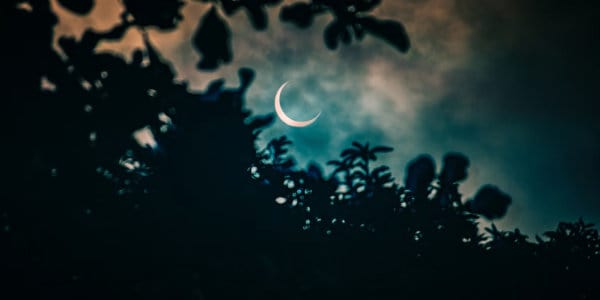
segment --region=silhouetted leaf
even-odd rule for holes
[[[392,147],[384,146],[377,146],[371,149],[372,154],[373,153],[383,153],[392,152],[393,150],[393,148]]]
[[[469,201],[468,204],[469,209],[473,212],[481,215],[490,220],[501,218],[506,214],[508,208],[512,201],[510,196],[500,191],[497,187],[489,185],[484,186],[478,191],[473,200]]]
[[[367,166],[366,162],[362,161],[359,161],[355,163],[354,166],[359,168],[361,169],[357,169],[357,171],[364,172],[363,170],[367,170],[368,166]]]
[[[338,45],[338,41],[343,30],[345,29],[341,22],[334,20],[327,25],[324,31],[324,40],[326,45],[329,49],[334,50],[336,49]]]
[[[341,156],[344,157],[349,157],[353,158],[357,156],[358,156],[359,152],[355,149],[347,149],[343,151],[342,150]]]
[[[230,15],[236,12],[238,9],[242,7],[242,1],[236,0],[221,0],[222,7],[224,11],[227,15]],[[209,0],[203,0],[201,1],[208,2],[213,2],[215,1]]]
[[[356,12],[366,12],[371,10],[377,6],[381,3],[381,0],[360,0],[358,1],[354,1],[353,5]]]
[[[93,9],[94,5],[94,0],[58,0],[58,3],[62,6],[77,14],[81,15],[85,15],[87,14]]]
[[[352,28],[354,32],[354,34],[357,40],[362,40],[365,34],[364,28],[359,24],[357,23],[353,23],[352,26]]]
[[[247,89],[253,80],[255,76],[255,71],[249,68],[241,68],[238,70],[238,74],[240,78],[240,89],[245,90]]]
[[[449,153],[444,156],[443,163],[442,171],[440,175],[440,180],[442,184],[448,186],[455,183],[466,179],[467,175],[467,169],[469,165],[469,161],[466,156],[459,153]]]
[[[404,26],[400,23],[395,21],[389,20],[378,20],[373,17],[364,17],[358,19],[358,23],[367,31],[373,35],[378,37],[384,40],[393,46],[398,50],[402,52],[407,52],[410,47],[410,43],[409,38],[405,30]]]
[[[319,180],[323,179],[323,172],[320,166],[317,164],[313,162],[310,162],[308,165],[306,172],[308,177],[312,178],[314,180]]]
[[[339,34],[339,38],[344,44],[349,45],[352,41],[352,36],[350,30],[347,26],[343,26],[345,27],[342,27],[340,32]]]
[[[388,166],[379,166],[372,170],[372,174],[376,175],[374,176],[379,176],[380,174],[385,172],[389,172],[390,170]]]
[[[285,22],[292,22],[297,26],[301,28],[308,28],[312,23],[314,14],[310,4],[299,2],[291,5],[285,6],[281,9],[280,15],[280,19]]]
[[[184,4],[183,0],[155,0],[151,1],[141,0],[122,0],[127,10],[134,18],[134,23],[144,27],[147,26],[155,26],[161,29],[174,29],[177,25],[183,18],[180,11]]]
[[[197,68],[203,70],[211,70],[216,69],[221,63],[229,63],[232,59],[232,52],[230,42],[230,33],[229,28],[225,22],[218,14],[216,9],[213,6],[205,15],[200,23],[198,28],[193,38],[193,44],[196,50],[202,54],[201,61],[197,64]]]
[[[405,172],[406,174],[405,179],[405,183],[406,187],[414,193],[416,197],[420,199],[424,199],[427,194],[427,190],[433,180],[435,176],[435,163],[432,157],[428,155],[421,155],[410,162],[407,166]]]
[[[331,160],[326,163],[328,165],[337,166],[341,166],[342,164],[342,162],[335,160]]]
[[[249,18],[251,23],[256,30],[263,30],[267,28],[268,22],[268,15],[265,6],[277,4],[283,0],[199,0],[203,2],[221,3],[221,6],[224,12],[229,16],[237,12],[240,8],[244,8]]]
[[[250,6],[250,5],[246,7],[247,12],[251,22],[254,28],[258,30],[263,30],[267,28],[267,16],[266,12],[263,8],[258,5],[254,5]]]

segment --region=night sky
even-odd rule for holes
[[[278,121],[261,135],[261,144],[285,133],[294,143],[292,151],[302,167],[311,160],[322,164],[335,157],[354,140],[392,146],[395,151],[382,157],[381,162],[391,167],[400,182],[405,164],[419,154],[429,153],[440,163],[443,154],[452,151],[464,153],[471,161],[469,178],[460,188],[465,197],[471,197],[482,184],[491,183],[511,195],[514,201],[505,218],[497,222],[500,228],[518,227],[530,235],[554,228],[558,221],[571,221],[581,216],[594,223],[600,222],[600,202],[596,197],[600,166],[600,125],[597,87],[600,69],[600,29],[597,9],[591,1],[387,0],[373,13],[379,17],[398,20],[404,23],[413,46],[405,55],[379,40],[367,37],[361,42],[332,51],[325,47],[322,36],[323,29],[329,20],[326,16],[318,17],[309,29],[299,29],[278,19],[279,8],[270,8],[269,29],[258,33],[251,27],[245,14],[240,12],[228,19],[233,35],[234,62],[213,72],[199,72],[196,67],[199,57],[192,47],[191,38],[202,16],[210,6],[200,2],[188,1],[183,11],[184,21],[172,32],[150,31],[150,39],[176,69],[179,79],[188,82],[191,90],[203,90],[211,80],[223,77],[229,86],[237,86],[237,68],[250,66],[258,76],[248,92],[246,105],[256,114],[273,113],[273,96],[284,81],[292,81],[281,96],[284,110],[297,119],[307,119],[322,111],[317,123],[305,128],[291,128]],[[81,17],[71,14],[54,2],[53,7],[59,16],[55,39],[65,34],[79,37],[87,27],[105,31],[119,22],[122,8],[118,0],[98,1],[90,16]],[[97,51],[116,51],[129,58],[133,49],[142,48],[141,33],[132,28],[121,42],[101,44]]]

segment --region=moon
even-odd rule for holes
[[[321,113],[320,110],[317,115],[310,119],[305,121],[297,121],[291,118],[285,114],[281,106],[280,100],[282,91],[289,82],[286,82],[281,85],[276,94],[274,104],[276,113],[282,122],[289,126],[294,127],[305,127],[310,125],[316,121],[319,117]]]

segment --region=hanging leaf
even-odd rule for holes
[[[256,30],[263,30],[267,28],[268,20],[267,14],[264,8],[258,5],[259,4],[255,4],[253,5],[247,5],[246,8],[247,13],[251,23]]]
[[[409,162],[406,168],[405,184],[407,189],[411,190],[415,194],[417,198],[423,199],[427,194],[427,190],[435,176],[435,163],[432,157],[428,155],[421,155],[413,160]]]
[[[472,212],[481,215],[490,220],[502,218],[506,213],[512,201],[510,196],[504,193],[494,186],[489,185],[485,185],[478,191],[473,200],[470,200],[467,205]]]
[[[405,30],[404,26],[398,22],[390,20],[379,20],[373,17],[364,17],[358,19],[358,23],[368,32],[373,35],[382,39],[394,47],[401,52],[407,52],[410,47],[410,43],[408,35]]]
[[[449,153],[444,156],[443,162],[443,166],[442,171],[439,177],[442,184],[447,186],[463,180],[467,178],[467,169],[469,165],[469,161],[467,157],[462,154],[458,153]]]
[[[382,0],[359,0],[355,5],[354,3],[354,7],[357,12],[365,12],[370,11],[380,4]]]
[[[151,1],[141,0],[122,0],[128,13],[133,17],[134,23],[143,27],[150,26],[155,26],[161,29],[174,29],[183,18],[183,17],[180,11],[184,4],[183,0],[155,0]]]
[[[326,45],[329,49],[333,50],[337,49],[338,45],[338,41],[341,33],[344,28],[344,26],[339,21],[335,20],[330,23],[327,26],[324,31],[324,40]]]
[[[384,146],[376,146],[370,151],[373,153],[385,153],[393,151],[393,149],[392,147]]]
[[[72,12],[77,14],[80,15],[86,15],[93,9],[94,5],[94,0],[58,0],[58,3]]]
[[[313,10],[310,4],[304,3],[295,3],[288,6],[284,6],[281,10],[280,15],[280,19],[285,22],[291,22],[297,26],[301,28],[307,28],[312,24],[314,16]]]
[[[213,70],[223,63],[228,63],[232,61],[231,34],[228,26],[225,22],[219,15],[215,7],[212,7],[205,15],[199,24],[198,28],[193,37],[192,43],[195,48],[202,56],[201,61],[197,64],[197,68],[201,70]]]

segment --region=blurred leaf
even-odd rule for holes
[[[253,27],[257,30],[263,30],[267,28],[268,19],[267,18],[267,14],[265,10],[265,9],[258,5],[249,5],[245,7]]]
[[[342,150],[341,156],[344,157],[351,157],[353,158],[359,155],[359,153],[356,149],[350,148],[351,149],[347,149],[343,151]]]
[[[381,3],[381,0],[358,0],[360,1],[355,1],[354,7],[357,12],[365,12],[369,11],[373,9]]]
[[[58,3],[72,12],[81,15],[85,15],[87,14],[93,9],[94,5],[94,0],[58,0]]]
[[[486,185],[479,189],[473,200],[468,201],[468,208],[473,212],[481,215],[490,220],[502,218],[506,213],[512,201],[510,196],[504,193],[494,186],[490,185]]]
[[[362,40],[365,34],[364,28],[359,24],[358,23],[354,23],[353,25],[352,23],[352,28],[354,32],[356,39],[360,41],[361,40]]]
[[[377,176],[381,173],[387,172],[391,171],[390,170],[388,166],[380,166],[372,170],[372,174],[376,175]]]
[[[306,28],[310,26],[313,21],[314,13],[312,8],[310,4],[298,2],[291,5],[285,6],[282,8],[279,16],[282,21],[287,22],[292,22],[297,26],[301,28]]]
[[[421,155],[409,162],[410,163],[406,166],[405,175],[405,183],[406,187],[414,193],[416,197],[422,199],[427,196],[427,190],[433,180],[435,176],[435,163],[432,157],[428,155]]]
[[[151,1],[139,0],[122,0],[128,13],[134,18],[134,23],[143,27],[148,26],[155,26],[161,29],[174,29],[183,18],[183,17],[180,11],[184,4],[183,0],[155,0]]]
[[[363,17],[358,19],[358,23],[367,31],[373,35],[379,37],[393,46],[398,50],[403,53],[407,52],[410,47],[410,43],[408,35],[405,30],[404,26],[400,23],[392,20],[379,20],[373,17]]]
[[[352,146],[353,146],[357,148],[361,151],[364,151],[369,148],[369,143],[367,143],[364,145],[363,145],[356,141],[354,141],[352,142]]]
[[[373,153],[383,153],[392,152],[393,150],[393,148],[392,147],[384,146],[376,146],[370,151]]]
[[[443,159],[443,165],[441,173],[439,177],[441,184],[445,186],[449,186],[463,180],[467,178],[467,169],[469,165],[469,161],[467,157],[462,154],[458,153],[447,153]]]
[[[199,24],[198,28],[193,37],[193,44],[196,50],[202,54],[202,57],[196,68],[203,70],[215,70],[220,64],[232,62],[232,52],[230,38],[230,32],[229,28],[223,19],[219,16],[215,7],[212,7],[205,15]]]
[[[335,20],[328,24],[324,31],[324,40],[326,45],[329,49],[334,50],[338,47],[338,41],[341,33],[344,28],[344,26],[339,21]]]
[[[328,165],[337,166],[341,166],[342,164],[342,162],[335,160],[331,160],[326,163]]]
[[[247,14],[254,29],[259,30],[263,30],[267,28],[268,22],[268,15],[265,6],[277,4],[283,0],[199,0],[203,2],[216,3],[220,3],[222,8],[225,13],[229,16],[237,12],[240,8],[244,8]]]

